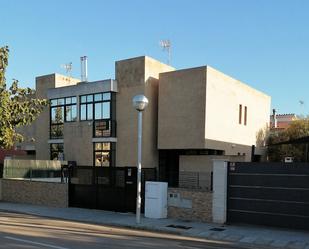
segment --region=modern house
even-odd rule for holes
[[[252,146],[257,144],[257,133],[262,129],[269,127],[270,105],[271,98],[263,93],[208,66],[179,70],[146,56],[117,61],[115,65],[115,79],[89,82],[57,74],[44,75],[36,78],[36,96],[40,98],[46,98],[50,100],[50,105],[38,118],[32,126],[33,132],[32,146],[27,144],[28,148],[34,148],[37,159],[76,161],[77,165],[106,167],[127,166],[136,166],[137,142],[137,112],[132,106],[132,97],[138,94],[144,94],[149,100],[149,104],[143,115],[143,143],[142,166],[149,168],[158,168],[162,175],[181,170],[206,170],[207,166],[213,157],[231,158],[236,156],[241,157],[243,161],[250,161],[252,154]]]

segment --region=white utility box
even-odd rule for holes
[[[167,218],[167,196],[168,184],[165,182],[158,182],[146,181],[145,190],[145,217],[150,218]]]

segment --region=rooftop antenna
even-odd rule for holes
[[[168,55],[168,57],[167,64],[170,65],[171,59],[171,44],[170,40],[166,39],[168,40],[161,40],[159,43],[159,44],[163,51],[167,51]]]
[[[299,103],[301,107],[301,110],[302,114],[300,115],[304,115],[303,111],[304,113],[304,109],[305,103],[303,100],[299,100]]]
[[[70,77],[71,77],[72,66],[72,62],[69,63],[61,65],[62,68],[65,69],[66,73],[67,76]]]

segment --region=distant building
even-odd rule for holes
[[[7,158],[22,158],[27,156],[27,152],[23,150],[17,149],[0,149],[0,164],[2,164],[4,163],[4,159]],[[28,156],[27,158],[29,158]]]
[[[276,114],[275,108],[273,111],[273,115],[270,116],[270,128],[274,130],[283,130],[289,127],[292,122],[298,119],[296,115],[297,114],[290,113],[292,114]]]

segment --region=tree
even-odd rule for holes
[[[285,130],[279,131],[275,131],[271,132],[268,138],[268,159],[271,161],[282,161],[284,157],[289,156],[293,156],[295,161],[306,161],[306,144],[291,144],[273,145],[275,144],[303,137],[309,136],[309,119],[305,118],[307,119],[302,119],[293,121],[289,127]]]
[[[43,99],[38,99],[34,98],[35,91],[29,88],[20,88],[18,85],[18,80],[13,79],[12,85],[8,88],[7,87],[5,75],[6,69],[8,65],[8,60],[9,50],[7,46],[0,48],[0,148],[10,148],[17,142],[23,141],[23,136],[16,131],[18,127],[31,124],[42,111],[47,104],[47,100]]]

